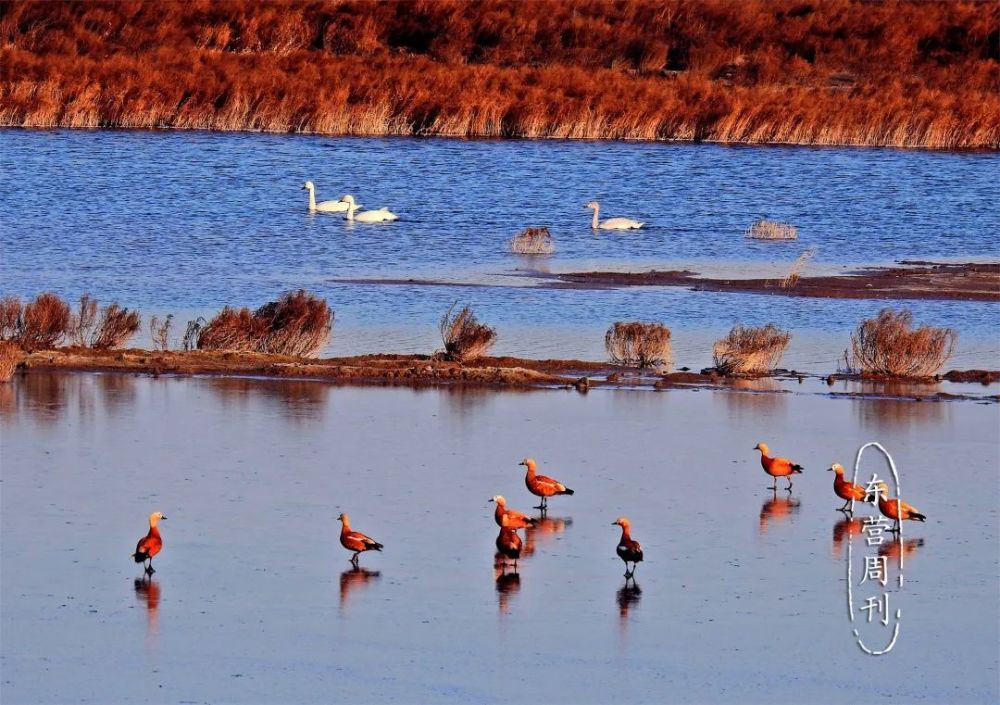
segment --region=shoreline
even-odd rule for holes
[[[710,368],[697,372],[684,369],[667,373],[614,366],[610,363],[576,360],[537,360],[509,357],[487,357],[462,364],[427,355],[376,354],[336,358],[299,358],[267,354],[217,351],[154,351],[138,349],[94,350],[81,347],[29,352],[17,367],[26,373],[47,372],[119,373],[145,375],[236,377],[281,380],[311,380],[358,386],[407,386],[417,388],[452,386],[514,390],[547,389],[573,389],[584,394],[592,388],[664,390],[696,389],[740,391],[748,393],[788,393],[774,380],[801,384],[807,379],[831,387],[838,382],[858,382],[872,389],[853,391],[821,390],[831,397],[858,397],[908,399],[915,401],[965,399],[1000,403],[1000,395],[967,395],[938,390],[929,393],[926,388],[942,381],[988,386],[1000,380],[1000,371],[982,370],[951,371],[930,379],[867,378],[843,374],[819,375],[781,369],[759,377],[723,377]]]

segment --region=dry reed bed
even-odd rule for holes
[[[768,373],[776,367],[790,340],[791,334],[778,328],[773,323],[762,327],[752,327],[740,325],[734,326],[728,335],[715,343],[713,350],[713,358],[716,369],[721,373],[727,375],[758,375]]]
[[[708,140],[729,142],[879,145],[994,149],[1000,146],[1000,96],[997,89],[998,4],[894,2],[874,4],[850,0],[808,4],[796,0],[748,1],[625,0],[621,2],[546,0],[521,4],[512,0],[278,3],[243,0],[176,4],[165,15],[156,4],[9,1],[0,23],[0,125],[217,129],[364,135],[430,134],[458,136]]]
[[[470,307],[466,306],[456,313],[453,312],[457,304],[453,304],[442,318],[439,328],[444,346],[444,355],[446,359],[458,362],[466,362],[474,360],[485,355],[496,341],[497,335],[494,329],[478,321]]]
[[[908,310],[883,309],[876,317],[862,321],[851,337],[851,349],[844,353],[845,369],[851,373],[869,376],[911,378],[924,378],[934,376],[951,356],[957,341],[957,333],[952,329],[924,325],[914,329],[912,313]]]
[[[23,305],[18,297],[8,296],[0,299],[0,340],[10,340],[25,350],[52,349],[66,339],[70,344],[98,349],[109,349],[123,345],[138,331],[140,324],[140,313],[120,307],[116,302],[101,309],[97,301],[85,293],[81,298],[78,310],[74,312],[68,304],[55,294],[46,291]]]
[[[547,255],[555,253],[555,246],[548,227],[528,227],[515,235],[510,242],[510,249],[512,253],[526,255]]]
[[[609,328],[605,337],[605,347],[610,360],[615,364],[644,368],[651,367],[668,366],[671,358],[671,348],[670,344],[671,334],[668,328],[660,323],[629,322],[617,321]]]
[[[745,232],[746,237],[754,239],[765,240],[793,240],[797,238],[797,228],[793,225],[763,219],[754,222],[749,226]]]
[[[325,299],[321,299],[303,290],[284,294],[276,301],[268,303],[252,312],[248,308],[236,309],[228,306],[196,331],[197,348],[204,350],[223,350],[237,352],[253,352],[302,357],[314,357],[326,344],[330,337],[334,315]],[[189,329],[188,337],[195,332]]]

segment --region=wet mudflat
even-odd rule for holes
[[[696,391],[516,392],[337,388],[319,382],[159,378],[34,372],[0,387],[2,442],[0,612],[3,702],[510,702],[836,702],[861,701],[996,702],[998,694],[998,406],[994,403],[835,399],[815,395]],[[903,545],[885,549],[906,554],[900,638],[891,653],[878,659],[860,653],[847,618],[845,551],[853,531],[836,511],[829,463],[851,464],[859,444],[878,439],[892,452],[902,473],[904,498],[929,516],[927,524],[907,524]],[[532,506],[518,462],[527,454],[577,493],[553,499],[546,522],[528,536],[518,575],[496,580],[491,495],[504,493],[513,509]],[[806,467],[790,495],[771,492],[752,447],[760,440]],[[164,548],[151,581],[128,558],[154,509],[164,511]],[[625,589],[612,521],[625,514],[646,551],[635,589]],[[353,572],[337,540],[339,512],[349,511],[353,525],[386,545],[384,553],[362,555],[360,572]],[[885,465],[873,454],[861,467],[885,474]]]

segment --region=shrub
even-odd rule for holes
[[[68,333],[69,338],[72,344],[83,347],[87,346],[91,340],[93,329],[97,322],[98,308],[98,303],[96,299],[91,298],[89,294],[81,295],[78,311],[71,315]]]
[[[452,315],[453,310],[457,304],[453,304],[442,318],[440,325],[440,330],[445,349],[445,354],[448,359],[460,362],[470,361],[485,354],[496,341],[497,335],[494,329],[484,324],[478,322],[470,307],[466,306],[457,313]]]
[[[790,340],[790,334],[769,323],[762,327],[734,326],[727,336],[717,341],[713,349],[714,364],[720,373],[729,375],[750,374],[757,374],[769,371],[777,365]]]
[[[0,341],[0,383],[9,381],[12,377],[16,369],[18,363],[23,353],[21,349],[11,341]]]
[[[22,307],[20,299],[15,296],[7,296],[0,299],[0,340],[11,340],[16,336],[19,329]]]
[[[15,340],[25,350],[54,348],[68,331],[70,319],[70,306],[55,294],[47,292],[38,295],[35,300],[26,304],[19,316]]]
[[[153,315],[150,320],[150,336],[153,343],[157,349],[165,351],[169,349],[169,336],[173,320],[173,315],[169,314],[162,322],[157,315]]]
[[[894,311],[888,308],[881,310],[875,318],[863,320],[851,337],[851,350],[844,353],[845,367],[850,372],[872,375],[898,377],[932,377],[943,365],[952,354],[958,335],[953,329],[922,326],[916,329],[912,328],[912,313],[908,310]]]
[[[332,326],[333,314],[326,301],[304,291],[284,294],[278,301],[267,303],[252,313],[246,307],[238,310],[227,306],[215,317],[203,325],[198,322],[189,323],[189,332],[196,331],[198,349],[227,350],[241,352],[256,352],[297,356],[313,356],[328,342]]]
[[[793,225],[776,222],[764,219],[753,222],[745,232],[746,237],[765,240],[793,240],[797,238],[797,228]]]
[[[94,334],[91,339],[91,348],[102,350],[118,347],[124,344],[139,330],[141,321],[138,311],[130,311],[126,308],[121,308],[117,303],[113,303],[103,309]]]
[[[669,364],[670,358],[670,330],[660,323],[624,322],[619,321],[614,323],[608,330],[605,337],[605,346],[610,359],[614,364],[647,367]]]
[[[554,242],[547,227],[529,227],[516,234],[510,242],[510,248],[512,253],[527,255],[547,255],[555,252]]]

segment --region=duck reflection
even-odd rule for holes
[[[520,574],[516,572],[506,572],[504,556],[496,552],[494,564],[494,575],[498,600],[498,607],[501,614],[509,614],[509,605],[511,597],[519,591],[520,587]]]
[[[543,511],[540,516],[534,519],[534,524],[525,529],[525,539],[522,551],[522,557],[528,557],[533,555],[538,545],[547,543],[552,540],[554,536],[565,532],[568,527],[572,525],[572,517],[548,517]]]
[[[924,538],[915,538],[901,539],[897,536],[888,541],[883,541],[878,550],[879,556],[886,557],[888,563],[896,561],[901,557],[908,558],[920,549],[924,544]]]
[[[342,610],[345,606],[350,592],[364,589],[364,586],[371,582],[376,581],[380,578],[380,571],[374,571],[358,566],[356,566],[344,571],[340,574],[339,593],[339,605]]]
[[[847,516],[836,523],[833,528],[832,545],[834,556],[839,557],[843,555],[844,540],[850,541],[853,537],[862,533],[863,523],[863,519],[859,518],[855,518]]]
[[[642,592],[638,584],[633,580],[626,580],[625,584],[617,591],[616,596],[620,617],[622,621],[626,621],[630,611],[640,602]]]
[[[800,501],[790,495],[778,497],[777,490],[774,490],[770,499],[768,499],[762,504],[759,517],[759,533],[763,534],[768,530],[769,524],[776,523],[787,519],[799,510],[800,506]]]
[[[134,587],[137,599],[140,605],[145,605],[147,612],[147,640],[155,641],[158,631],[158,609],[161,596],[161,588],[158,582],[149,576],[134,579]]]

